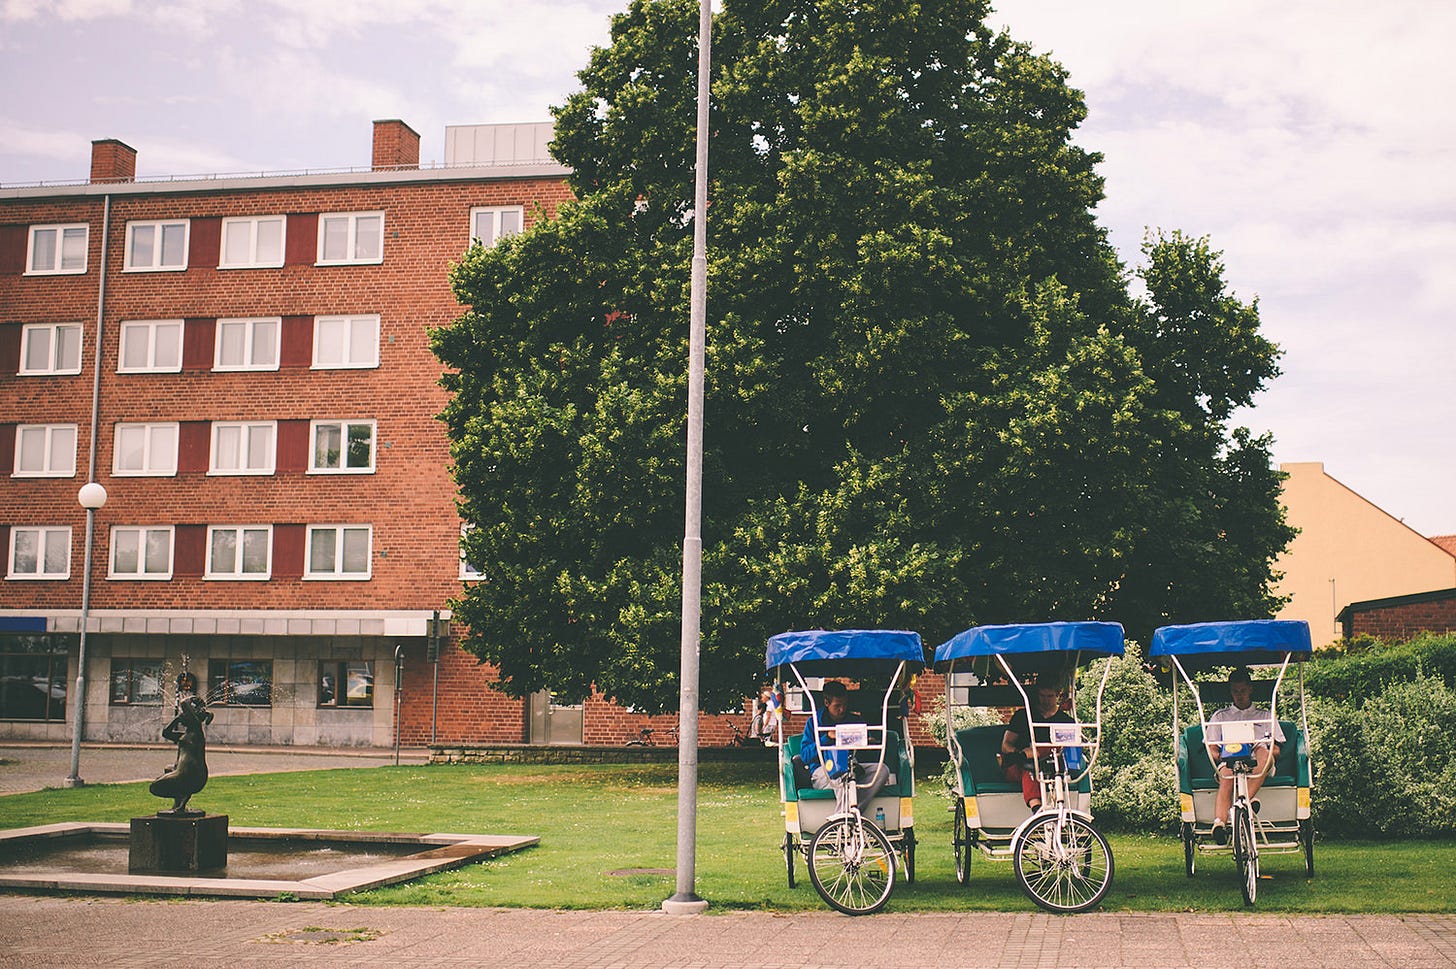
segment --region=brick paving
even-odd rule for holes
[[[95,965],[122,967],[271,966],[388,966],[394,969],[494,966],[548,966],[572,969],[908,969],[912,967],[1032,967],[1050,969],[1122,969],[1128,967],[1295,969],[1360,966],[1375,969],[1432,969],[1456,966],[1456,916],[1282,916],[1251,914],[1094,914],[1063,917],[1028,913],[884,914],[858,919],[823,913],[785,915],[734,912],[675,917],[656,912],[571,912],[524,910],[409,908],[239,901],[153,901],[0,895],[0,968],[41,969]]]

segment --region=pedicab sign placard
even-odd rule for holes
[[[869,746],[868,735],[868,725],[863,723],[843,723],[835,726],[835,737],[833,747],[846,749],[853,748],[864,748]]]

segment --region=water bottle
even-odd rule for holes
[[[875,824],[883,830],[885,827],[886,821],[885,812],[883,806],[876,807],[875,816]]]

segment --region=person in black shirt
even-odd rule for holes
[[[1041,788],[1031,763],[1033,731],[1030,726],[1033,718],[1029,717],[1027,709],[1023,708],[1016,713],[1008,724],[1001,745],[1001,762],[1006,780],[1021,784],[1023,796],[1028,806],[1034,811],[1042,806]],[[1076,723],[1069,715],[1061,710],[1063,691],[1053,683],[1038,683],[1031,697],[1034,719],[1037,724],[1052,723]],[[1044,726],[1036,726],[1035,731],[1036,744],[1047,744],[1050,740],[1050,730]]]

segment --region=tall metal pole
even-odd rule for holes
[[[661,904],[668,914],[696,914],[706,910],[708,903],[695,893],[695,851],[698,763],[699,661],[702,541],[701,534],[703,421],[706,326],[707,175],[711,48],[711,0],[700,0],[694,223],[694,243],[691,272],[689,389],[688,393],[685,530],[683,548],[677,858],[675,894]]]
[[[97,509],[104,505],[107,497],[104,487],[94,482],[89,482],[80,489],[78,499],[86,511],[86,532],[84,540],[84,560],[77,677],[74,698],[73,733],[70,770],[62,785],[67,788],[84,787],[84,782],[79,775],[80,746],[85,726],[87,638],[95,514]]]

